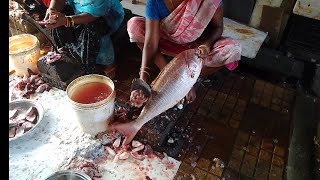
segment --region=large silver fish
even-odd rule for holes
[[[151,85],[152,90],[151,95],[145,105],[136,121],[142,122],[146,122],[177,104],[180,100],[186,96],[196,82],[200,74],[203,64],[202,59],[198,58],[198,52],[194,49],[189,49],[179,54],[172,60],[168,63]]]

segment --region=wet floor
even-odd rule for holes
[[[176,123],[176,127],[181,131],[185,140],[180,153],[176,158],[182,162],[175,179],[188,179],[187,174],[191,174],[197,179],[268,179],[272,180],[283,179],[287,160],[290,128],[290,116],[294,99],[294,90],[289,88],[284,88],[281,84],[276,85],[257,78],[254,75],[245,73],[240,71],[230,72],[223,70],[207,78],[199,87],[197,91],[197,98],[195,102],[187,106]],[[117,101],[128,101],[129,97],[129,91],[132,79],[138,76],[141,55],[138,51],[132,54],[128,53],[119,61],[116,70],[116,77]],[[214,157],[224,162],[219,167],[215,167]],[[154,76],[158,72],[155,69]]]

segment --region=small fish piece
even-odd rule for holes
[[[41,84],[41,86],[40,84],[36,90],[37,93],[43,93],[47,88],[45,84]]]
[[[174,143],[174,139],[170,137],[167,142],[171,144]]]
[[[18,114],[18,109],[12,109],[14,110],[9,110],[9,119],[11,119],[15,118]]]
[[[37,78],[40,76],[36,75],[31,75],[30,77],[30,81],[31,83],[35,83]]]
[[[130,153],[132,157],[136,159],[141,160],[145,159],[145,155],[141,154],[139,154],[136,152],[132,152]]]
[[[105,146],[105,150],[112,156],[115,156],[116,154],[116,152],[114,150],[107,146]]]
[[[9,118],[9,128],[18,126],[20,124],[16,121],[14,120],[10,120]]]
[[[118,158],[120,160],[125,160],[129,158],[129,153],[125,151],[126,152],[121,153]]]
[[[119,160],[119,156],[124,152],[127,150],[124,149],[122,149],[119,151],[118,152],[114,157],[113,162],[117,162]]]
[[[137,147],[133,149],[132,148],[132,152],[137,152],[143,149],[144,149],[144,145],[141,145]]]
[[[16,134],[16,129],[14,126],[13,128],[9,128],[9,138],[14,138]]]
[[[153,154],[153,150],[150,145],[145,145],[145,148],[143,154],[147,156],[151,156]]]
[[[34,114],[35,114],[36,110],[36,108],[32,106],[27,110],[26,115],[26,116],[30,116]]]
[[[21,126],[16,129],[16,133],[15,137],[18,137],[24,134],[24,128]]]
[[[34,114],[27,116],[26,115],[26,120],[32,123],[35,123],[35,121],[37,117],[37,116],[34,112]]]
[[[141,142],[134,140],[132,142],[132,147],[136,147],[134,148],[141,146],[143,144]]]
[[[34,124],[30,122],[24,122],[22,125],[22,126],[25,130],[26,131],[30,130],[33,126],[34,128]]]
[[[121,139],[121,137],[119,137],[114,141],[113,146],[114,147],[116,148],[120,147]]]

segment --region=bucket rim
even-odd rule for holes
[[[114,82],[108,77],[103,75],[97,74],[90,74],[88,75],[84,75],[77,78],[70,82],[66,89],[66,94],[69,101],[73,106],[76,106],[73,108],[82,109],[93,109],[98,108],[115,99],[116,94]],[[111,82],[113,87],[110,88],[112,88],[112,92],[107,98],[97,102],[89,104],[85,104],[74,101],[73,101],[69,95],[70,92],[72,87],[78,81],[82,79],[84,79],[88,77],[99,77],[108,81]]]
[[[29,34],[23,33],[25,34],[20,34],[9,37],[9,55],[14,55],[24,53],[29,51],[35,48],[35,47],[39,46],[39,42],[40,43],[37,37],[31,34]],[[31,38],[33,38],[31,39],[35,42],[32,45],[23,49],[19,49],[14,51],[10,51],[10,42],[17,39],[21,37],[23,37],[23,36]]]

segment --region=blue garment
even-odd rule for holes
[[[111,65],[114,61],[114,51],[111,39],[110,40],[110,35],[117,30],[120,26],[124,18],[124,11],[122,6],[119,0],[66,0],[67,3],[75,10],[75,14],[88,13],[93,16],[97,17],[101,17],[105,20],[107,28],[109,29],[109,33],[101,38],[100,43],[100,49],[96,59],[96,64]]]
[[[164,2],[164,0],[147,0],[146,5],[146,13],[145,11],[146,17],[147,19],[158,20],[160,20],[168,16],[170,13]],[[222,2],[222,0],[221,0],[219,4],[219,8],[221,6]]]

